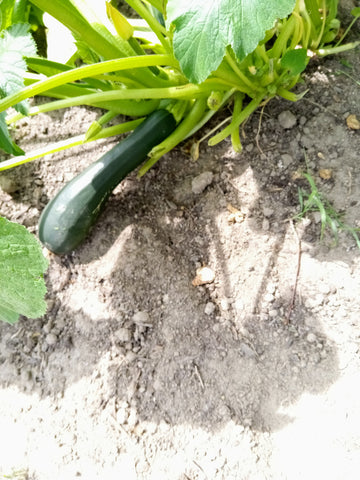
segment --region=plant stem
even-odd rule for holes
[[[97,140],[119,135],[131,131],[139,125],[144,119],[144,117],[124,123],[103,129],[96,135],[86,139],[86,134],[82,134],[63,141],[58,142],[46,147],[36,150],[25,155],[14,157],[0,163],[0,171],[6,170],[32,161],[50,154],[54,153],[77,146]]]
[[[143,19],[147,22],[151,29],[155,34],[163,46],[166,52],[171,53],[171,47],[166,37],[167,33],[165,28],[152,16],[150,12],[143,4],[140,0],[125,0],[140,16]]]
[[[256,85],[248,79],[239,67],[236,61],[232,58],[231,53],[230,53],[227,48],[225,58],[227,62],[230,67],[239,78],[242,84],[246,85],[250,90],[257,90]]]
[[[213,110],[206,111],[202,118],[187,135],[184,139],[191,137],[207,123],[217,112],[227,104],[236,91],[236,89],[232,89],[225,93],[221,104],[218,110],[217,111]],[[201,139],[201,141],[204,140],[204,137],[207,138],[208,134]],[[214,130],[214,131],[218,129],[218,127],[217,126]],[[212,131],[208,133],[212,135]]]
[[[162,13],[163,11],[163,2],[160,0],[148,0],[149,5],[150,4]]]
[[[240,136],[240,129],[238,128],[234,129],[231,133],[231,141],[234,151],[238,153],[241,152],[242,148]],[[234,117],[236,117],[240,115],[242,110],[243,102],[244,95],[242,93],[238,92],[237,92],[234,97],[234,104],[233,113]]]
[[[140,168],[138,175],[141,177],[165,154],[171,150],[182,141],[185,139],[188,134],[201,119],[203,116],[206,109],[206,98],[201,98],[196,100],[190,112],[180,124],[173,133],[157,146],[153,148],[149,155],[150,157],[148,161]]]
[[[239,128],[240,124],[254,112],[258,107],[263,99],[263,95],[259,95],[252,99],[250,103],[237,115],[233,115],[231,123],[224,129],[216,135],[209,140],[208,145],[212,146],[217,144],[224,140],[227,136],[231,135],[235,129]]]
[[[176,60],[170,55],[151,55],[147,56],[135,56],[127,58],[122,58],[85,66],[74,69],[57,74],[22,89],[22,90],[0,100],[0,112],[28,98],[42,93],[45,91],[61,85],[91,76],[95,76],[104,73],[132,68],[138,68],[164,64],[177,66]]]
[[[299,99],[299,97],[294,93],[282,87],[278,87],[276,94],[287,100],[294,102],[298,101]]]
[[[106,102],[111,102],[125,100],[166,99],[191,99],[208,95],[212,92],[212,87],[206,84],[198,85],[189,84],[178,87],[138,89],[122,89],[85,95],[53,101],[30,109],[29,114],[34,115],[60,109],[74,107],[72,106],[87,105],[101,108]],[[134,102],[132,112],[130,108],[127,114],[137,116],[137,102]],[[121,109],[121,103],[118,108]]]
[[[359,17],[360,16],[356,16],[352,21],[342,36],[341,36],[340,40],[336,43],[335,48],[337,48],[343,41],[346,36],[347,36],[353,25]]]
[[[336,54],[349,50],[353,49],[360,45],[360,41],[355,41],[357,42],[348,43],[344,45],[341,45],[337,47],[333,47],[323,48],[316,50],[315,53],[319,56],[323,57],[332,54]]]
[[[326,22],[326,0],[322,0],[322,11],[323,15],[321,27],[320,32],[316,41],[316,46],[317,48],[320,43],[322,38],[325,30]]]
[[[296,18],[292,14],[285,22],[280,33],[275,42],[273,47],[269,52],[269,57],[277,59],[281,57],[287,47],[287,43],[289,39],[293,33],[296,25]]]

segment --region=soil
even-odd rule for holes
[[[294,104],[277,98],[251,117],[242,130],[243,152],[235,155],[228,140],[211,149],[202,142],[198,161],[190,159],[187,144],[174,149],[140,181],[133,173],[117,188],[85,243],[70,255],[57,256],[44,250],[51,263],[46,275],[48,311],[44,317],[33,320],[21,318],[15,326],[0,324],[0,474],[24,480],[126,479],[133,480],[358,479],[360,464],[360,413],[358,400],[360,384],[360,252],[352,235],[340,231],[338,245],[327,232],[320,241],[320,214],[311,212],[301,223],[291,219],[300,211],[298,190],[310,191],[308,183],[298,172],[309,171],[323,195],[343,214],[346,224],[359,227],[360,162],[360,131],[347,127],[348,114],[360,116],[359,49],[312,62],[298,91],[309,90],[304,99]],[[50,198],[74,175],[116,143],[115,138],[61,152],[1,174],[0,214],[25,225],[36,234],[39,215]],[[28,150],[80,133],[100,114],[98,110],[80,107],[23,120],[15,131],[16,140]],[[208,266],[215,278],[209,283],[193,285],[198,268]],[[225,111],[206,128],[214,127]],[[353,77],[336,74],[340,69]],[[343,65],[344,60],[353,66],[351,70]]]

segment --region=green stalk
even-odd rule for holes
[[[191,137],[207,123],[216,113],[228,103],[236,91],[236,89],[232,89],[224,93],[224,96],[221,104],[218,110],[210,110],[206,111],[200,120],[187,135],[185,138],[186,139]]]
[[[29,110],[29,115],[33,116],[38,114],[70,107],[82,105],[87,105],[102,108],[105,104],[105,102],[111,102],[123,100],[128,100],[163,99],[167,98],[172,99],[190,99],[199,97],[210,94],[213,89],[211,85],[204,84],[200,85],[196,85],[190,84],[178,87],[159,88],[147,89],[124,89],[114,90],[75,97],[67,98],[34,107]],[[133,110],[129,109],[128,115],[137,116],[137,102],[134,102]],[[107,108],[112,107],[110,103]]]
[[[304,29],[303,25],[303,21],[301,17],[297,12],[293,12],[293,14],[296,20],[294,31],[290,45],[289,49],[295,49],[295,48],[301,41],[301,37],[302,39]]]
[[[296,18],[292,15],[284,22],[283,27],[272,48],[268,53],[270,58],[280,58],[283,54],[287,48],[287,43],[289,39],[293,34],[296,24]]]
[[[87,21],[90,24],[91,28],[101,35],[108,42],[121,50],[126,52],[126,56],[131,56],[136,54],[129,43],[124,39],[117,35],[113,35],[99,18],[89,5],[89,3],[84,0],[71,0],[72,4],[76,9]]]
[[[258,107],[263,99],[263,95],[260,95],[253,98],[249,104],[237,115],[233,115],[231,123],[224,129],[216,135],[209,140],[208,144],[211,146],[218,144],[231,134],[235,129],[239,128],[240,124],[250,116]]]
[[[294,102],[298,101],[301,97],[290,91],[280,86],[280,87],[277,88],[276,94],[285,99],[290,101]]]
[[[125,0],[140,16],[143,19],[147,22],[151,29],[155,34],[164,48],[167,53],[170,53],[172,50],[169,42],[166,37],[167,33],[166,29],[153,17],[151,13],[140,0]]]
[[[177,63],[173,57],[169,55],[150,55],[148,56],[139,56],[127,58],[122,58],[85,66],[63,72],[26,87],[10,96],[6,97],[0,101],[0,112],[28,98],[42,93],[45,91],[69,82],[72,82],[90,76],[95,76],[104,73],[132,68],[137,68],[155,65],[167,64],[175,66]]]
[[[253,92],[253,86],[250,88],[245,85],[230,67],[227,62],[223,62],[218,68],[215,73],[215,78],[220,79],[228,85],[228,88],[235,88],[250,96]]]
[[[101,130],[102,130],[104,125],[110,121],[118,115],[118,113],[113,111],[108,111],[97,120],[93,121],[90,126],[87,130],[85,134],[85,140],[87,141],[99,134]]]
[[[40,149],[36,150],[25,155],[14,157],[0,163],[0,171],[6,170],[32,161],[50,154],[54,153],[97,140],[119,135],[131,131],[139,125],[145,118],[142,118],[103,129],[96,135],[86,139],[86,134],[79,135],[63,141],[58,142]]]
[[[254,84],[251,80],[249,80],[239,67],[237,62],[233,59],[228,49],[226,51],[225,58],[227,62],[230,67],[239,78],[242,84],[243,84],[251,90],[258,90]]]
[[[338,42],[336,43],[335,48],[339,46],[343,41],[348,34],[352,27],[359,17],[360,16],[355,16],[355,17],[350,24],[346,30],[343,34]]]
[[[206,111],[206,98],[201,98],[196,100],[190,112],[170,136],[158,145],[150,152],[149,157],[150,157],[140,169],[138,175],[141,177],[165,154],[171,150],[186,138],[188,134],[201,119]]]
[[[162,0],[148,0],[149,5],[150,4],[162,13],[163,13],[164,5],[164,1]]]
[[[254,53],[260,58],[262,59],[265,64],[268,64],[269,62],[269,58],[267,54],[266,49],[264,44],[257,46]]]
[[[319,56],[323,57],[332,54],[336,54],[349,50],[353,49],[360,45],[360,41],[355,41],[357,42],[348,43],[344,45],[341,45],[337,47],[333,47],[323,48],[316,50],[315,53]]]
[[[232,146],[235,152],[240,153],[242,150],[242,146],[240,136],[240,129],[238,128],[231,132],[231,138]],[[244,96],[241,92],[237,92],[234,97],[234,104],[233,113],[234,117],[238,117],[241,113],[243,104],[243,100]]]
[[[325,30],[327,14],[326,9],[326,0],[322,0],[322,7],[323,15],[321,27],[320,32],[317,39],[316,40],[315,47],[316,49],[319,45],[323,36]]]
[[[321,24],[321,17],[319,11],[319,9],[318,0],[305,0],[305,9],[308,13],[310,20],[315,27],[316,28],[320,26]]]

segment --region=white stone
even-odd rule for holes
[[[192,181],[192,192],[195,194],[199,194],[203,192],[207,186],[208,186],[212,183],[213,179],[213,173],[209,171],[206,171],[195,177]]]

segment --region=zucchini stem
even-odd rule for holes
[[[151,150],[149,157],[150,157],[140,169],[138,175],[140,177],[144,175],[162,156],[171,150],[182,141],[183,141],[191,130],[196,126],[203,116],[206,109],[207,103],[206,98],[201,98],[196,100],[190,112],[178,126],[173,133],[168,136],[165,140]]]
[[[0,171],[6,170],[32,161],[51,154],[67,149],[97,140],[119,135],[133,130],[144,121],[145,117],[102,129],[100,132],[93,136],[87,138],[86,133],[58,142],[54,143],[50,146],[47,146],[33,151],[25,155],[17,156],[4,161],[0,163]]]
[[[136,56],[112,60],[84,66],[57,74],[28,86],[17,92],[0,100],[0,112],[28,98],[42,93],[47,90],[49,90],[69,82],[73,82],[90,76],[94,76],[115,71],[161,65],[169,65],[177,68],[177,62],[172,55],[149,55],[147,56]]]

